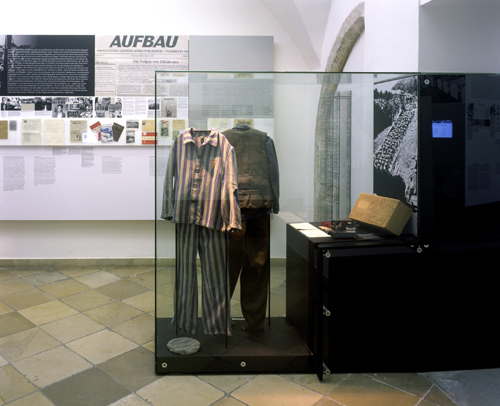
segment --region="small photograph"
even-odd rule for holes
[[[109,106],[112,102],[111,97],[96,97],[95,100],[95,111],[96,117],[100,118],[104,118],[109,116],[107,115]]]
[[[139,120],[127,120],[126,123],[126,128],[135,129],[139,129]]]
[[[126,133],[126,143],[128,144],[135,143],[135,130],[127,130]]]
[[[66,115],[65,104],[57,103],[52,106],[52,117],[55,118],[66,118]]]
[[[175,98],[163,98],[161,101],[161,116],[164,117],[177,117],[177,99]]]
[[[69,97],[66,101],[66,116],[70,118],[93,118],[93,99],[90,97]]]

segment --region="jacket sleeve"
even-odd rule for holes
[[[175,198],[175,188],[174,179],[176,176],[176,148],[174,143],[171,148],[168,160],[164,185],[163,196],[162,209],[161,218],[166,219],[172,220],[174,216]]]
[[[270,167],[269,168],[269,172],[270,180],[274,203],[273,204],[273,213],[277,214],[279,211],[279,198],[280,194],[279,175],[279,170],[277,156],[275,148],[273,139],[269,137],[268,138],[265,145]]]
[[[242,229],[241,212],[239,202],[237,174],[237,166],[234,148],[231,147],[228,152],[224,168],[224,178],[222,183],[221,206],[221,210],[226,230],[224,231],[237,231]]]

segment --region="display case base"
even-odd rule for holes
[[[209,336],[199,332],[196,336],[183,331],[176,331],[176,326],[172,324],[172,318],[157,318],[156,373],[161,374],[197,374],[230,373],[311,373],[314,369],[314,358],[312,353],[297,333],[292,325],[283,317],[272,317],[263,330],[249,333],[240,328],[246,323],[243,319],[234,321],[233,336]],[[181,355],[170,352],[167,348],[167,343],[172,339],[179,337],[193,337],[202,343],[200,349],[196,354],[188,355]]]

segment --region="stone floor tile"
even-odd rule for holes
[[[147,267],[108,267],[102,269],[106,271],[122,278],[130,278],[144,273],[151,272],[152,269]]]
[[[414,373],[375,373],[366,375],[375,380],[385,384],[399,389],[419,397],[423,398],[433,384],[425,375]]]
[[[4,358],[0,355],[0,367],[2,367],[8,364],[9,362]]]
[[[168,283],[170,284],[165,284],[161,286],[157,287],[156,292],[163,295],[173,298],[175,293],[175,283]]]
[[[92,288],[96,288],[121,280],[121,278],[108,272],[102,271],[98,271],[92,273],[76,277],[74,279]]]
[[[315,374],[283,374],[282,376],[296,383],[309,389],[322,394],[326,394],[346,378],[349,374],[334,374],[324,375],[322,381],[319,380]]]
[[[153,271],[145,273],[129,278],[130,282],[131,281],[152,290],[155,288],[155,273],[156,272]]]
[[[32,383],[40,388],[47,386],[87,369],[93,367],[90,363],[69,349],[61,346],[49,350],[13,363],[13,366],[18,370]]]
[[[100,268],[92,267],[70,267],[66,268],[57,268],[58,271],[72,278],[90,274],[91,273],[97,272],[101,270]]]
[[[147,315],[142,315],[111,327],[112,330],[137,344],[142,345],[154,340],[155,330],[155,321],[154,317]]]
[[[433,405],[446,406],[458,406],[458,404],[453,401],[444,391],[436,386],[433,386],[427,394],[424,399]],[[465,406],[461,401],[461,406]],[[422,402],[418,406],[424,405]]]
[[[63,343],[66,343],[103,330],[105,327],[101,324],[82,314],[79,313],[50,323],[44,324],[41,328],[54,337]]]
[[[229,396],[225,396],[225,397],[214,403],[212,406],[246,406],[245,404]]]
[[[62,343],[39,328],[35,327],[15,334],[0,338],[0,354],[12,363],[19,360],[58,346]]]
[[[111,283],[96,289],[102,293],[114,298],[114,299],[119,300],[125,299],[139,294],[148,290],[145,287],[129,281],[130,280],[119,280],[119,281]]]
[[[154,367],[155,357],[154,353],[142,347],[138,347],[96,366],[125,387],[134,392],[157,380],[161,377],[155,374]]]
[[[42,390],[42,393],[48,398],[57,406],[80,406],[84,405],[95,406],[107,406],[111,403],[130,395],[130,391],[125,388],[104,373],[100,370],[95,368],[91,368],[54,384]]]
[[[3,302],[4,302],[14,309],[19,310],[34,306],[54,300],[52,296],[44,292],[39,289],[29,289],[10,295],[1,297]]]
[[[40,289],[46,292],[56,298],[61,298],[79,293],[90,289],[88,286],[72,279],[69,279],[62,281],[50,284],[50,285],[41,286]]]
[[[485,406],[498,406],[500,397],[500,368],[492,369],[474,369],[459,371],[438,371],[425,374],[435,383],[435,385],[445,391],[453,401],[460,405]],[[460,351],[457,350],[457,357],[460,357]],[[492,358],[496,359],[493,353]]]
[[[26,290],[33,289],[33,285],[19,278],[10,279],[6,280],[0,282],[0,297],[13,294],[19,292]]]
[[[99,364],[133,349],[137,347],[137,344],[115,333],[108,330],[104,330],[79,339],[66,344],[68,348],[87,360],[95,364]]]
[[[16,278],[16,276],[7,270],[3,269],[0,269],[0,281],[3,281]]]
[[[121,301],[130,306],[147,313],[155,310],[155,295],[154,291],[145,291],[145,292]],[[162,303],[171,302],[171,298],[167,298],[162,295],[158,296],[163,296],[164,300],[159,299]]]
[[[33,285],[38,287],[54,283],[60,281],[68,279],[68,276],[54,270],[44,270],[46,271],[35,273],[30,275],[22,276],[23,280]]]
[[[4,404],[27,395],[34,392],[37,389],[10,364],[0,368],[0,404]]]
[[[256,375],[203,375],[198,377],[219,389],[229,394],[235,390],[242,386],[252,379],[256,378]]]
[[[0,338],[3,337],[36,327],[37,326],[17,312],[11,312],[1,315],[0,316]]]
[[[136,392],[139,396],[154,406],[183,406],[187,405],[208,406],[224,397],[224,393],[198,378],[194,376],[184,375],[186,376],[171,376],[169,375],[161,378],[141,389]]]
[[[101,306],[114,302],[114,299],[108,296],[94,290],[89,290],[81,293],[66,297],[61,299],[65,303],[79,311],[83,312]]]
[[[418,404],[420,399],[415,396],[402,391],[374,380],[369,377],[358,374],[352,374],[343,381],[325,396],[331,399],[342,404],[348,405],[365,406],[414,406]]]
[[[324,397],[313,406],[339,406],[339,403],[332,400],[326,397]],[[420,405],[423,406],[430,406],[428,405]],[[434,406],[436,406],[435,404]]]
[[[127,305],[120,302],[112,302],[112,303],[99,307],[89,310],[83,313],[100,323],[108,327],[119,324],[130,319],[144,314],[144,313]]]
[[[155,342],[154,340],[148,343],[143,345],[143,347],[154,353],[156,349],[155,346]]]
[[[48,268],[32,267],[14,267],[16,268],[11,268],[7,270],[13,275],[20,278],[24,276],[31,275],[37,273],[43,272]]]
[[[134,394],[131,394],[109,405],[110,406],[151,406],[150,404],[145,401],[141,398]]]
[[[8,406],[54,406],[54,404],[46,397],[39,391],[23,397],[9,404]]]
[[[58,300],[53,300],[53,301],[45,303],[25,309],[20,310],[19,313],[35,324],[40,325],[64,318],[72,315],[77,313],[77,311],[69,306],[63,303]]]
[[[156,285],[157,287],[161,287],[161,286],[173,283],[175,280],[175,267],[161,267],[160,269],[159,267],[156,276]]]
[[[13,310],[13,308],[12,308],[6,304],[4,302],[0,301],[0,315],[12,312]]]
[[[266,405],[281,406],[312,406],[322,398],[321,394],[314,392],[280,376],[276,375],[259,375],[238,389],[234,391],[231,395],[242,402],[252,406],[262,406]]]

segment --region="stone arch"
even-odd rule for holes
[[[338,85],[327,79],[322,85],[317,114],[315,132],[314,195],[314,217],[315,221],[332,219],[332,215],[338,210],[337,203],[339,196],[339,189],[335,186],[340,184],[339,175],[340,156],[335,154],[339,141],[340,134],[335,132],[332,120],[332,113],[334,106],[334,96]],[[365,28],[364,9],[364,2],[360,2],[351,12],[342,25],[330,52],[325,69],[326,72],[342,72],[346,62],[353,47]]]

